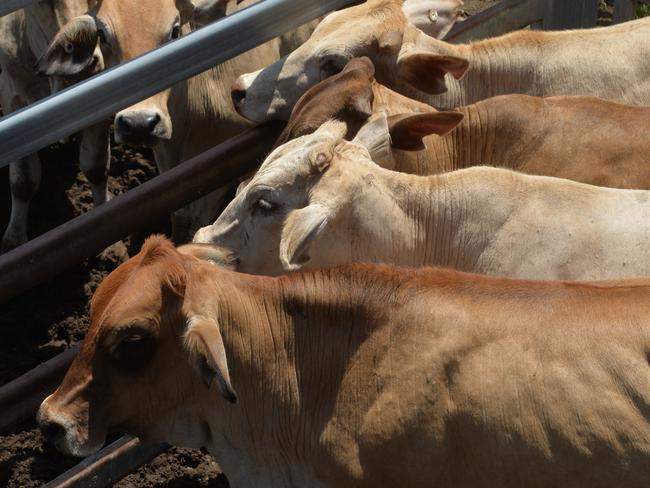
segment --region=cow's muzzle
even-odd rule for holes
[[[162,140],[167,140],[171,138],[171,129],[164,116],[158,110],[139,110],[137,111],[125,111],[118,114],[115,119],[115,138],[118,143],[126,143],[136,145],[150,146]]]

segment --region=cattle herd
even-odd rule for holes
[[[461,0],[368,0],[287,34],[115,115],[115,139],[152,147],[161,172],[256,123],[278,118],[288,122],[268,158],[232,192],[220,189],[172,216],[174,241],[156,235],[105,279],[92,298],[87,337],[59,388],[42,403],[37,418],[44,435],[63,453],[82,457],[98,451],[112,431],[128,432],[146,441],[209,449],[234,487],[476,487],[650,487],[650,271],[650,18],[594,29],[553,32],[527,30],[459,46],[440,40],[457,18]],[[41,3],[0,20],[1,103],[11,112],[65,85],[126,61],[254,1],[218,0],[61,0]],[[40,164],[36,155],[11,164],[12,217],[2,242],[4,251],[26,241],[27,208],[40,180]],[[79,159],[98,205],[106,200],[109,120],[83,132]],[[34,81],[33,65],[44,77]]]

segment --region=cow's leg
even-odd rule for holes
[[[110,151],[109,122],[103,122],[83,130],[81,134],[81,140],[79,152],[79,160],[80,168],[88,180],[90,184],[92,192],[94,205],[97,206],[107,201],[112,196],[108,193],[107,186],[107,177],[110,161]]]
[[[12,204],[10,220],[7,228],[3,236],[1,252],[6,252],[24,243],[28,240],[27,231],[28,215],[30,202],[40,186],[41,176],[41,163],[36,153],[28,156],[10,164],[9,173]]]

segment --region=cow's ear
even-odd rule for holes
[[[283,227],[280,245],[280,258],[284,268],[289,271],[294,271],[300,269],[304,263],[310,260],[309,252],[312,244],[326,226],[331,214],[331,210],[320,204],[312,204],[304,208],[292,211],[289,215]]]
[[[391,145],[391,139],[388,122],[388,118],[385,112],[379,112],[371,117],[360,129],[352,142],[363,145],[368,151],[373,161],[377,164],[387,169],[394,169],[396,165],[393,155]]]
[[[447,55],[437,55],[422,51],[408,51],[400,54],[397,60],[397,70],[398,76],[416,88],[426,93],[435,95],[447,92],[447,87],[445,81],[445,75],[448,73],[458,80],[462,79],[469,68],[469,61],[463,58]]]
[[[96,52],[98,36],[95,20],[90,15],[83,15],[72,20],[61,29],[54,39],[45,53],[38,61],[36,65],[36,70],[39,75],[52,76],[75,76],[86,73],[93,74],[96,70],[96,65],[102,62],[100,53]]]
[[[184,338],[185,346],[188,352],[193,366],[203,381],[208,388],[215,381],[224,399],[232,403],[237,403],[237,396],[231,384],[225,348],[219,325],[216,320],[202,316],[190,316]]]
[[[425,149],[423,138],[430,135],[434,134],[442,136],[445,135],[455,128],[462,120],[464,116],[459,112],[450,111],[446,112],[419,113],[394,115],[388,118],[388,130],[390,134],[391,144],[393,148],[409,151],[417,151]]]
[[[237,4],[241,3],[241,0],[176,0],[177,7],[181,13],[182,23],[189,22],[197,26],[202,26],[226,16],[228,4],[230,3]]]

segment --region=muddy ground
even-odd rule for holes
[[[153,232],[169,232],[168,221],[153,223],[139,234],[126,239],[123,246],[117,246],[68,270],[63,274],[8,303],[0,305],[0,383],[5,384],[81,340],[88,325],[87,302],[97,286],[127,255],[136,253],[144,238]],[[90,209],[93,205],[90,190],[84,178],[76,169],[75,144],[55,145],[41,152],[43,162],[43,185],[33,204],[29,223],[31,236],[36,236]],[[27,488],[40,486],[76,464],[77,460],[64,457],[44,442],[34,423],[31,419],[0,435],[0,486]],[[174,448],[115,485],[119,487],[228,487],[227,481],[212,458],[196,450]],[[109,187],[113,194],[123,193],[157,174],[150,153],[113,145]],[[8,220],[10,205],[7,168],[0,169],[0,229],[4,229]],[[465,0],[465,15],[472,15],[498,2],[498,0]],[[612,13],[604,10],[601,21]]]

